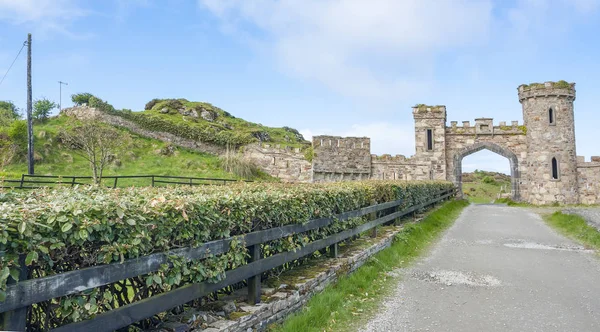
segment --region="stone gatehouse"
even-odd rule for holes
[[[462,159],[485,148],[507,158],[510,163],[513,199],[526,201],[535,204],[549,204],[557,202],[563,204],[591,204],[600,203],[600,157],[592,157],[591,162],[585,162],[584,158],[576,155],[574,117],[575,84],[559,81],[540,84],[522,85],[518,87],[518,97],[522,105],[523,123],[517,121],[493,123],[493,118],[476,118],[473,126],[468,120],[459,124],[453,120],[448,127],[445,106],[416,105],[413,109],[415,128],[415,154],[409,158],[401,155],[386,155],[378,156],[370,154],[370,138],[315,136],[313,140],[314,158],[312,164],[312,178],[314,182],[364,179],[384,179],[421,180],[432,179],[453,181],[458,187],[462,187]]]

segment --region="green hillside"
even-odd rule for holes
[[[511,176],[501,173],[476,170],[472,173],[464,173],[462,178],[463,182],[462,187],[463,193],[468,200],[474,203],[490,203],[495,201],[499,194],[509,192],[510,194],[511,182]]]
[[[289,146],[305,148],[311,145],[295,130],[287,127],[281,128],[273,128],[243,120],[207,103],[197,102],[190,102],[184,99],[153,100],[147,104],[146,110],[139,112],[133,112],[129,110],[117,110],[106,102],[89,94],[73,95],[73,101],[77,104],[85,104],[99,108],[106,113],[123,117],[146,129],[167,132],[183,137],[230,147],[232,151],[241,146],[256,142],[267,142],[273,145]],[[224,170],[223,160],[218,156],[177,147],[158,140],[141,137],[122,128],[115,129],[131,138],[131,146],[126,151],[114,157],[104,171],[104,175],[138,175],[145,174],[224,178],[247,178],[257,180],[275,180],[251,164],[245,164],[241,167],[251,168],[251,176],[243,176],[249,172],[228,172]],[[91,175],[89,163],[61,140],[61,133],[81,124],[75,119],[62,115],[34,122],[36,175]],[[26,149],[26,134],[24,122],[17,119],[6,108],[6,102],[0,116],[0,157],[7,154],[7,147],[15,147],[17,152],[9,162],[0,164],[0,178],[18,178],[22,174],[27,172],[25,153]],[[12,137],[10,132],[14,131],[13,127],[20,128],[21,134]]]

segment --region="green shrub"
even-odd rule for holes
[[[88,104],[89,105],[90,98],[93,97],[95,97],[90,93],[80,93],[76,94],[74,94],[70,97],[72,101],[75,105],[80,106],[84,104]]]
[[[240,235],[249,232],[302,222],[401,198],[404,206],[425,202],[441,190],[452,188],[453,184],[446,182],[429,182],[365,181],[359,182],[296,185],[273,183],[234,184],[229,186],[207,186],[199,187],[103,189],[98,187],[69,188],[39,190],[34,193],[16,193],[7,201],[0,203],[0,251],[5,253],[0,259],[0,266],[10,274],[0,273],[0,301],[9,276],[15,274],[18,254],[27,254],[26,264],[40,277],[100,264],[113,263],[171,249],[196,246],[209,241]],[[228,253],[201,261],[185,262],[172,257],[174,266],[127,282],[132,291],[119,296],[131,297],[126,301],[133,301],[133,295],[140,291],[147,297],[190,283],[221,280],[226,270],[245,264],[247,253],[243,244],[234,240]],[[45,330],[60,324],[86,319],[119,305],[110,285],[98,289],[56,299],[52,306],[52,315],[47,317],[42,309],[49,303],[34,307],[36,323],[43,324],[48,317],[50,323]],[[366,222],[366,217],[336,222],[330,226],[267,243],[264,247],[266,256],[299,248],[311,242]]]
[[[483,183],[488,184],[493,184],[491,185],[497,184],[496,180],[493,177],[489,176],[485,176],[482,180]]]
[[[23,153],[27,151],[28,141],[28,129],[27,122],[23,120],[17,120],[19,121],[14,121],[11,125],[8,130],[8,135],[13,144],[18,148],[18,153]]]

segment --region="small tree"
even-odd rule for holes
[[[63,140],[75,153],[80,155],[88,161],[92,172],[93,179],[95,184],[100,184],[105,166],[110,162],[115,155],[129,147],[131,143],[131,135],[124,134],[119,131],[96,120],[87,120],[81,125],[73,128],[67,132],[62,133]]]
[[[90,93],[80,93],[78,94],[73,94],[71,97],[72,101],[75,105],[80,106],[84,104],[89,104],[89,101],[91,97],[93,97],[94,96]]]
[[[12,102],[8,101],[0,101],[0,126],[8,126],[14,121],[20,119],[20,113],[18,108]]]
[[[33,113],[33,117],[38,120],[43,121],[47,119],[53,109],[57,108],[57,104],[45,98],[41,98],[43,99],[36,100],[33,106],[34,110]]]

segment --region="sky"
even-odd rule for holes
[[[146,102],[154,98],[179,98],[209,102],[240,118],[270,126],[286,126],[297,128],[308,138],[313,135],[367,136],[372,138],[372,153],[414,155],[412,106],[419,103],[447,105],[447,123],[491,116],[495,122],[517,120],[522,124],[522,113],[515,88],[524,83],[564,80],[576,83],[575,120],[578,156],[600,155],[600,148],[595,145],[598,116],[594,108],[600,104],[597,79],[600,75],[600,0],[168,0],[0,0],[0,75],[4,75],[30,32],[33,36],[33,97],[59,101],[59,81],[67,82],[62,91],[62,107],[71,106],[70,94],[89,91],[119,108],[142,110]],[[26,108],[26,58],[24,50],[0,87],[0,100],[11,100],[21,108]],[[490,152],[481,151],[464,159],[463,171],[478,169],[508,172],[508,160]]]

